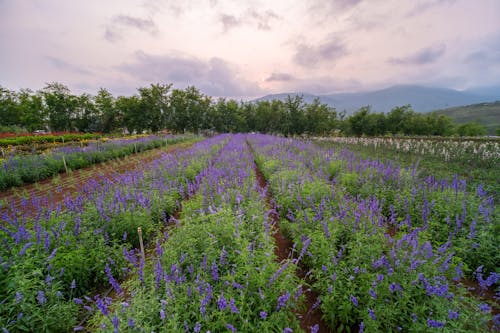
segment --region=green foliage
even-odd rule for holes
[[[481,136],[486,134],[486,130],[485,127],[479,124],[475,123],[467,123],[465,124],[459,125],[456,130],[457,134],[460,136]]]

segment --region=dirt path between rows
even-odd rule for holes
[[[273,236],[275,240],[275,253],[279,262],[293,258],[297,255],[293,251],[293,242],[284,236],[279,225],[280,216],[276,209],[274,200],[268,190],[267,181],[257,166],[254,169],[259,187],[264,191],[266,199],[266,204],[271,213],[269,214],[270,224],[273,228]],[[328,327],[322,318],[323,314],[319,305],[318,300],[319,294],[315,292],[308,287],[302,287],[302,291],[305,296],[305,308],[301,309],[297,311],[297,318],[299,319],[301,328],[306,332],[311,332],[313,327],[317,325],[316,333],[326,333],[333,332]],[[306,269],[300,266],[300,262],[296,274],[302,281],[309,282]],[[254,152],[249,143],[247,143],[253,155]]]
[[[127,156],[121,159],[112,160],[85,168],[65,173],[60,174],[54,177],[35,183],[13,188],[0,192],[0,213],[6,213],[14,215],[20,212],[25,216],[29,216],[38,213],[40,205],[46,208],[53,207],[62,203],[67,195],[76,196],[91,179],[100,181],[112,179],[115,176],[126,172],[139,170],[146,164],[156,159],[160,158],[163,154],[174,153],[179,150],[187,149],[192,146],[193,142],[184,142]]]

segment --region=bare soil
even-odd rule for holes
[[[272,210],[271,215],[269,213],[270,223],[273,227],[273,234],[275,241],[275,254],[280,262],[286,259],[296,257],[296,253],[293,253],[293,243],[291,240],[284,236],[279,225],[280,217],[275,208],[275,204],[273,199],[267,188],[267,181],[256,165],[255,169],[255,173],[259,186],[265,191],[267,208]],[[323,314],[320,307],[317,304],[319,295],[309,287],[304,287],[303,285],[302,290],[305,297],[305,307],[296,311],[301,327],[305,332],[310,332],[312,327],[317,324],[319,327],[318,333],[325,333],[334,332],[328,328],[328,327],[322,318]],[[307,275],[307,270],[299,264],[299,266],[296,272],[297,276],[309,284],[312,283]]]

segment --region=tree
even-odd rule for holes
[[[304,104],[304,100],[302,96],[295,95],[293,98],[289,94],[285,100],[284,104],[283,104],[286,116],[283,123],[283,133],[295,135],[304,133],[306,127],[305,125]]]
[[[151,84],[151,87],[138,88],[140,99],[140,108],[146,115],[148,126],[146,126],[154,132],[167,128],[167,124],[170,120],[171,116],[170,111],[170,107],[169,94],[172,84],[167,84],[163,85],[159,84]]]
[[[117,130],[121,126],[123,121],[122,116],[123,116],[116,107],[114,98],[110,92],[109,93],[106,89],[100,88],[97,94],[94,98],[94,102],[96,113],[101,119],[101,131],[105,133],[109,133]]]
[[[119,96],[116,101],[116,107],[119,112],[123,114],[123,124],[128,130],[130,132],[142,133],[144,130],[148,129],[148,122],[147,115],[141,110],[140,99],[138,96],[133,96],[129,97]]]
[[[76,110],[77,101],[75,96],[71,95],[69,88],[61,83],[54,82],[47,84],[45,88],[40,92],[44,98],[45,106],[48,114],[50,129],[56,131],[67,131],[71,130],[75,127],[73,123],[75,108]]]
[[[335,127],[337,120],[337,115],[335,109],[326,104],[320,102],[319,98],[315,98],[312,104],[307,104],[305,107],[305,131],[310,134],[323,135],[330,131]]]
[[[367,133],[370,126],[369,122],[370,106],[366,106],[361,108],[352,115],[346,119],[349,125],[350,132],[356,136],[360,136]]]
[[[471,122],[473,123],[468,123],[460,125],[457,127],[456,131],[459,136],[478,136],[485,135],[486,133],[486,129],[481,125],[477,123]]]
[[[47,121],[43,106],[43,96],[39,93],[35,94],[30,90],[26,89],[22,89],[17,95],[20,118],[21,125],[25,128],[30,132],[37,130],[41,130],[45,129],[47,125]]]
[[[18,106],[16,99],[16,93],[0,86],[0,125],[5,126],[11,126],[20,124],[20,120]]]

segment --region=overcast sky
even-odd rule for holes
[[[95,94],[99,87],[105,87],[115,94],[134,94],[137,88],[154,83],[172,83],[179,89],[192,84],[208,95],[244,98],[255,97],[270,93],[302,91],[316,94],[367,90],[405,83],[463,89],[479,86],[500,84],[500,0],[494,0],[392,0],[274,0],[270,1],[172,0],[0,0],[0,85],[15,90],[22,88],[41,89],[48,82],[61,82],[77,93],[86,92]]]

